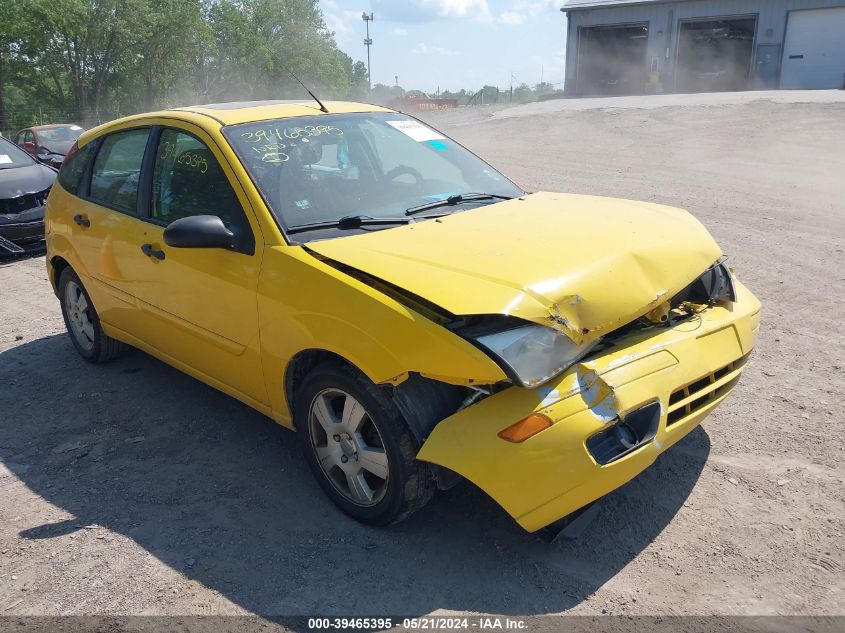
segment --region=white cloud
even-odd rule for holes
[[[411,52],[415,54],[424,55],[449,56],[455,56],[459,54],[458,52],[453,50],[435,46],[429,46],[421,42],[414,47]]]
[[[509,25],[522,25],[529,19],[543,13],[549,13],[557,11],[560,7],[563,0],[513,0],[511,8],[499,14],[497,20],[500,24]]]
[[[357,11],[345,10],[338,12],[325,9],[337,5],[331,0],[322,0],[321,4],[324,8],[324,19],[329,30],[335,32],[337,41],[341,43],[345,41],[356,32],[356,28],[361,24],[361,13]]]
[[[344,18],[334,13],[324,13],[324,19],[329,30],[334,32],[339,35],[351,33],[352,28]]]
[[[402,22],[425,22],[440,18],[454,18],[469,19],[483,23],[492,23],[493,19],[487,0],[409,0],[402,2],[394,0],[372,0],[372,6],[377,18],[382,14],[386,19]]]
[[[513,11],[505,11],[499,15],[498,20],[499,23],[507,25],[519,25],[525,23],[525,17],[520,13]]]
[[[391,33],[396,36],[406,36],[409,34],[408,33],[407,29],[401,27],[397,27],[393,29],[392,29]]]
[[[426,5],[433,5],[437,7],[438,15],[442,17],[458,17],[462,18],[467,17],[483,22],[488,22],[492,21],[492,16],[488,5],[487,0],[417,0]]]
[[[541,12],[556,11],[565,3],[561,0],[515,0],[512,7],[512,11],[533,16]]]

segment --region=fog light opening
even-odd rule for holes
[[[660,404],[656,401],[645,405],[627,414],[613,426],[594,435],[587,440],[586,446],[595,461],[600,465],[607,465],[637,450],[655,438],[658,428],[661,411]]]
[[[638,444],[638,437],[632,428],[625,422],[621,422],[614,427],[614,434],[618,442],[627,449],[631,448]]]

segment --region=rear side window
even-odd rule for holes
[[[166,128],[161,134],[155,160],[152,187],[152,218],[166,224],[185,217],[196,215],[216,215],[230,228],[248,230],[248,224],[240,203],[225,174],[211,151],[198,139],[191,134]]]
[[[87,144],[73,153],[69,159],[66,159],[62,165],[58,175],[58,180],[61,186],[67,191],[75,195],[80,195],[82,188],[82,180],[89,160],[97,144],[95,140]]]
[[[89,196],[93,200],[120,211],[135,214],[137,209],[138,190],[142,163],[150,129],[137,129],[108,135],[101,143],[93,165]]]

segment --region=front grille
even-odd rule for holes
[[[750,355],[746,355],[711,373],[706,375],[687,385],[674,391],[670,396],[667,420],[667,427],[694,413],[710,402],[728,393],[738,382],[742,369]]]
[[[4,224],[0,223],[0,236],[8,240],[18,243],[23,243],[35,241],[39,241],[44,239],[44,224],[43,220],[36,220],[36,221],[16,223],[8,223]]]
[[[43,206],[46,202],[50,190],[49,186],[47,189],[39,192],[24,194],[20,196],[0,200],[0,214],[7,214],[5,215],[20,213],[39,206]]]

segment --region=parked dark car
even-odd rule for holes
[[[0,257],[19,254],[37,252],[44,249],[44,206],[51,187],[57,176],[57,170],[37,161],[22,149],[7,139],[0,137]]]
[[[16,135],[15,139],[18,145],[41,162],[59,168],[73,144],[85,129],[75,124],[52,124],[32,127],[22,130]]]

